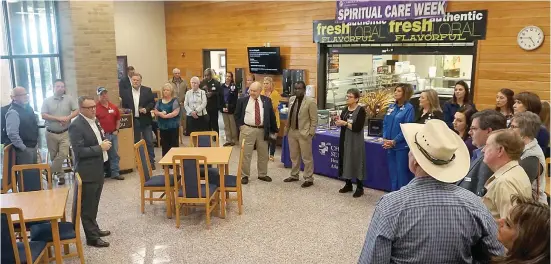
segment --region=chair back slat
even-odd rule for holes
[[[147,153],[147,147],[145,143],[145,140],[142,139],[134,145],[135,153],[136,166],[138,169],[138,173],[140,174],[140,178],[142,185],[143,186],[150,178],[152,173],[151,168],[149,161],[149,157]]]
[[[15,154],[15,150],[12,144],[8,144],[10,145],[5,146],[3,151],[2,176],[2,193],[6,193],[11,189],[13,188],[12,181],[11,172],[12,168],[15,164],[16,158]]]
[[[72,214],[72,222],[75,227],[75,231],[77,235],[80,231],[80,220],[81,212],[82,190],[82,181],[80,176],[77,172],[75,175],[75,179],[73,185],[73,193]]]
[[[178,195],[181,189],[184,198],[199,198],[208,197],[209,191],[209,185],[205,184],[205,192],[204,196],[201,189],[201,178],[200,167],[202,162],[203,164],[205,173],[204,178],[205,183],[208,183],[209,182],[208,178],[207,161],[206,157],[202,156],[190,155],[174,155],[173,158],[173,165],[175,168],[177,164],[182,166],[178,166],[182,179],[180,185],[175,184],[175,190]],[[192,194],[197,194],[197,197],[189,197],[194,195]]]
[[[13,192],[19,192],[36,191],[44,189],[52,189],[52,182],[51,169],[49,164],[45,163],[35,164],[13,165],[11,173],[12,181],[18,185],[13,187]],[[42,183],[42,171],[47,171],[47,184],[46,188],[43,188]]]
[[[190,138],[191,146],[196,147],[218,147],[219,145],[218,135],[219,134],[214,131],[204,131],[200,132],[193,132],[190,134]]]
[[[22,210],[19,208],[1,208],[1,237],[1,263],[20,263],[20,254],[25,254],[27,259],[32,263],[32,256],[28,238],[26,231],[25,221],[24,219]],[[12,219],[12,215],[18,215],[20,227],[21,237],[23,241],[24,245],[25,252],[19,252],[17,245],[17,241],[15,235],[14,224]]]

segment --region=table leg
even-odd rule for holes
[[[167,216],[168,218],[172,218],[172,197],[171,192],[172,190],[170,186],[171,185],[170,181],[169,172],[169,166],[164,166],[165,187],[166,202],[167,212]],[[176,176],[177,175],[173,176],[176,177]]]
[[[220,218],[225,218],[226,214],[226,203],[225,184],[225,165],[221,164],[220,166],[219,164],[220,181],[220,185],[219,189],[220,193],[219,193],[221,201],[220,208],[221,211]]]
[[[61,252],[61,246],[59,232],[58,219],[54,219],[56,220],[51,220],[52,231],[54,247],[55,257],[55,262],[58,263],[63,263]]]

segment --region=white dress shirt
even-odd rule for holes
[[[131,88],[133,97],[134,105],[134,115],[135,117],[139,117],[139,109],[140,91],[141,86],[137,89],[136,89],[133,87]]]
[[[102,141],[101,134],[99,130],[97,123],[96,125],[96,120],[94,119],[87,118],[87,117],[81,114],[81,116],[83,116],[90,126],[94,132],[95,134],[99,145],[101,145]],[[103,161],[105,162],[108,160],[108,156],[107,151],[103,151]]]
[[[253,126],[257,126],[255,123],[255,100],[251,97],[249,97],[249,100],[245,110],[244,122],[246,125]],[[264,113],[263,102],[259,96],[257,99],[259,104],[260,112],[260,125],[258,126],[263,126]]]
[[[202,116],[207,114],[206,110],[205,110],[207,103],[207,99],[205,91],[201,89],[198,89],[195,91],[192,89],[186,92],[184,101],[184,105],[186,112],[187,116],[191,116],[191,112],[196,111],[198,116]]]

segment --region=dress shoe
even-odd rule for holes
[[[270,182],[273,180],[268,176],[261,176],[263,177],[258,177],[258,179],[266,182]]]
[[[299,181],[299,179],[294,177],[289,177],[283,180],[285,182],[292,182]]]
[[[156,170],[156,168],[155,164],[152,164],[151,167],[152,167],[152,171]]]
[[[231,143],[231,146],[235,146],[236,144],[235,143]]]
[[[241,179],[241,183],[244,184],[248,184],[249,180],[248,181],[248,177],[244,177]]]
[[[89,241],[87,239],[87,245],[100,248],[101,247],[109,247],[110,243],[102,240],[103,239],[98,238],[97,240]]]
[[[229,142],[225,142],[227,143],[223,144],[224,148],[226,146],[230,146],[233,144]]]
[[[103,237],[108,236],[112,233],[110,231],[106,230],[101,230],[98,232],[100,237]]]
[[[356,191],[354,192],[353,197],[356,198],[360,197],[364,194],[364,190],[363,187],[357,187]]]
[[[124,180],[125,179],[124,176],[120,175],[116,177],[111,178],[113,179],[120,180]]]
[[[304,181],[306,182],[302,183],[301,187],[304,188],[305,188],[309,187],[313,185],[313,181]]]
[[[339,190],[339,193],[345,193],[353,191],[352,181],[350,180],[346,180],[346,183],[344,187]]]
[[[62,177],[59,173],[58,175],[58,185],[64,185],[65,183],[65,179],[63,175]]]

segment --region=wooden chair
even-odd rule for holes
[[[231,175],[227,174],[224,179],[225,181],[225,189],[226,201],[230,202],[235,201],[237,202],[239,215],[243,214],[242,213],[243,198],[242,197],[242,186],[241,182],[242,174],[242,166],[244,154],[244,147],[245,141],[243,140],[241,144],[240,156],[239,159],[237,175]],[[220,187],[220,182],[219,178],[217,179],[211,179],[211,183],[215,183]],[[235,198],[230,198],[229,194],[233,192],[237,193]],[[219,175],[210,173],[208,174],[212,176],[216,177]],[[227,166],[225,172],[229,174],[229,169]]]
[[[144,213],[145,201],[149,201],[153,205],[153,201],[165,201],[167,208],[171,205],[171,193],[166,193],[166,190],[174,186],[173,180],[174,176],[170,174],[170,181],[166,183],[164,174],[152,176],[151,164],[150,164],[145,140],[141,139],[138,143],[134,144],[135,158],[136,165],[140,178],[140,184],[141,210],[142,214]],[[162,193],[160,197],[156,199],[153,195],[157,192]],[[145,191],[149,191],[149,197],[145,197]]]
[[[2,184],[1,193],[6,193],[13,189],[13,183],[10,171],[15,164],[16,161],[15,150],[12,144],[8,144],[10,145],[5,146],[3,152]]]
[[[176,227],[179,228],[180,224],[180,207],[184,207],[185,213],[189,207],[204,207],[206,211],[206,221],[207,229],[210,229],[210,218],[211,214],[216,208],[220,209],[219,189],[216,184],[209,183],[209,175],[207,167],[207,160],[205,156],[183,155],[175,155],[173,158],[173,164],[174,168],[179,168],[179,174],[182,179],[178,182],[174,182],[174,191],[176,210]],[[206,172],[204,176],[204,183],[201,183],[201,179],[200,166],[203,166],[203,170]]]
[[[73,182],[73,192],[72,215],[72,222],[59,222],[59,232],[61,245],[66,245],[65,254],[61,258],[79,257],[81,264],[84,264],[84,258],[83,251],[80,228],[81,224],[81,212],[82,190],[82,181],[80,177],[77,173]],[[51,224],[50,222],[41,224],[34,225],[30,228],[31,234],[31,241],[41,241],[47,243],[47,248],[51,249],[54,245]],[[68,245],[73,244],[74,243],[78,252],[68,253]],[[56,259],[53,257],[48,260],[50,262]]]
[[[38,241],[29,241],[26,230],[25,222],[21,208],[1,208],[1,233],[0,231],[1,239],[1,253],[2,263],[40,263],[40,260],[47,264],[46,242]],[[12,219],[12,215],[18,215],[19,222],[21,229],[16,232],[20,232],[22,242],[17,242],[15,234],[14,222]]]
[[[217,133],[213,131],[204,131],[200,132],[192,132],[190,135],[190,146],[195,147],[219,147],[219,142],[218,133]]]
[[[12,188],[12,192],[18,192],[33,191],[45,189],[52,189],[52,179],[51,170],[49,164],[45,163],[39,164],[13,165],[11,175],[12,183],[17,183],[17,188]],[[30,175],[33,176],[38,177],[40,187],[35,185],[37,185],[36,179],[31,179],[24,177],[24,172],[29,170],[38,170],[38,172],[34,171],[28,172],[27,175],[31,173],[37,175]],[[42,183],[43,183],[42,176],[42,171],[46,171],[47,184],[46,188],[43,188]],[[27,186],[32,186],[25,188],[25,181],[27,181]]]

